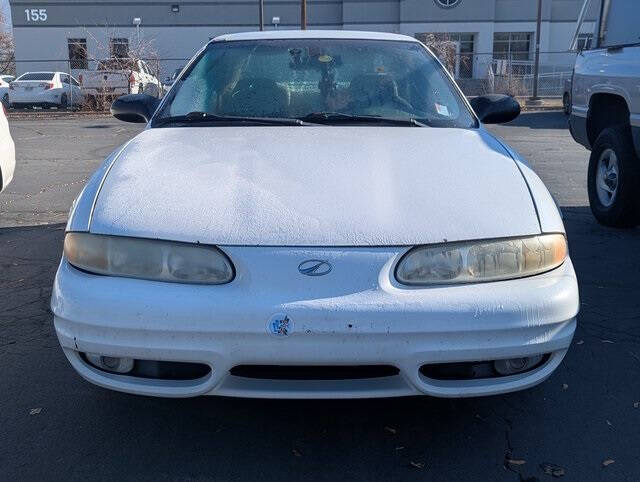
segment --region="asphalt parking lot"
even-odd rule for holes
[[[577,333],[567,358],[548,381],[528,391],[486,398],[451,400],[418,397],[405,399],[313,401],[248,400],[210,397],[180,400],[155,399],[112,392],[87,384],[70,368],[57,343],[48,306],[52,281],[62,248],[64,225],[72,201],[101,160],[112,150],[142,128],[103,117],[26,120],[10,120],[18,161],[15,180],[0,198],[0,480],[60,479],[239,480],[551,480],[554,476],[569,480],[640,480],[640,280],[640,229],[624,231],[600,227],[592,218],[586,196],[587,151],[572,141],[561,112],[526,113],[509,125],[491,128],[528,159],[562,206],[569,238],[571,254],[580,282],[581,308]]]

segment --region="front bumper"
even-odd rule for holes
[[[575,273],[569,259],[558,269],[535,277],[495,283],[415,289],[396,286],[390,274],[406,248],[375,248],[362,250],[326,249],[257,248],[229,247],[224,249],[235,262],[238,274],[231,284],[219,286],[193,286],[96,276],[76,270],[63,259],[57,274],[51,301],[56,332],[65,353],[74,368],[88,381],[107,388],[138,394],[172,397],[211,395],[281,398],[352,398],[427,395],[450,397],[491,395],[527,388],[545,380],[561,362],[573,337],[579,303]],[[244,365],[391,365],[399,369],[399,375],[369,379],[341,380],[269,380],[240,377],[229,374],[233,366]],[[96,369],[79,356],[83,352],[138,359],[202,363],[211,366],[211,373],[203,378],[187,381],[147,379],[113,374]],[[466,380],[433,380],[419,373],[422,365],[533,356],[539,354],[551,354],[544,364],[523,374],[504,377]],[[300,259],[328,259],[335,267],[333,275],[314,278],[298,275],[296,267]],[[268,322],[275,313],[285,313],[293,321],[289,336],[278,337],[269,333]],[[372,269],[362,270],[362,258]],[[281,267],[292,266],[291,274]]]

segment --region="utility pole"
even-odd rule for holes
[[[301,28],[302,30],[306,30],[307,24],[307,9],[306,0],[301,0]]]
[[[542,0],[538,0],[538,5],[537,16],[535,54],[534,68],[533,89],[533,96],[529,99],[529,103],[537,104],[541,102],[538,96],[539,69],[540,55],[540,46],[541,28],[542,6]]]
[[[264,0],[259,0],[259,30],[262,31],[264,30]]]

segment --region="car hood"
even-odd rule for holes
[[[482,130],[403,127],[266,126],[262,127],[191,127],[146,129],[125,147],[109,171],[98,194],[90,224],[90,232],[225,245],[300,246],[361,246],[412,245],[449,241],[537,234],[541,230],[529,189],[515,162],[492,136]]]

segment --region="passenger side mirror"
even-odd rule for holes
[[[130,94],[119,97],[113,102],[110,110],[112,115],[119,120],[127,122],[138,123],[145,123],[149,121],[160,103],[160,100],[147,94]]]
[[[506,95],[495,94],[481,95],[470,100],[471,105],[481,122],[488,124],[496,124],[509,122],[517,118],[521,111],[520,104],[512,97]]]

